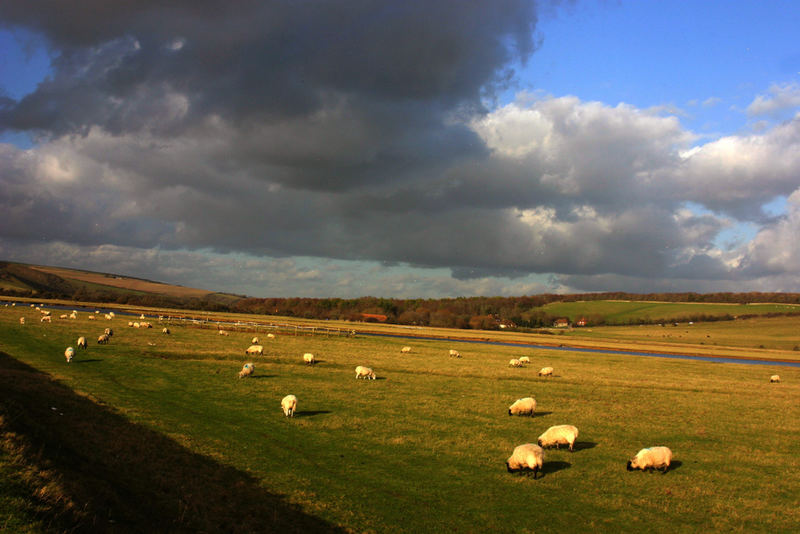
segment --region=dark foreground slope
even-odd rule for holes
[[[42,373],[4,353],[0,353],[0,459],[2,496],[17,496],[12,506],[0,507],[0,515],[7,514],[3,527],[15,531],[40,530],[60,532],[336,532],[341,530],[326,522],[308,515],[282,497],[266,490],[250,475],[188,450],[167,437],[130,421],[108,408],[75,393]],[[93,360],[82,360],[79,365],[94,365]]]

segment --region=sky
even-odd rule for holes
[[[563,2],[438,0],[301,2],[246,0],[232,5],[217,0],[133,1],[3,0],[0,13],[0,260],[88,269],[258,297],[359,297],[429,298],[607,291],[800,291],[800,38],[800,8],[795,1],[567,1]]]

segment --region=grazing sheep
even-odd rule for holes
[[[113,336],[113,330],[110,328],[105,328],[104,331],[105,334],[109,336],[109,338]]]
[[[141,328],[152,328],[152,324],[148,322],[141,322],[140,325]]]
[[[275,339],[275,335],[271,333],[269,333],[268,335],[267,333],[267,338],[270,339]]]
[[[286,417],[293,417],[296,409],[297,403],[297,399],[295,395],[287,395],[282,399],[281,404],[282,409]]]
[[[643,470],[648,469],[652,470],[661,468],[663,473],[666,473],[671,464],[672,456],[672,452],[668,447],[662,446],[657,446],[640,450],[632,459],[627,462],[627,470],[631,471],[635,469],[639,469]]]
[[[87,342],[85,337],[83,336],[82,336],[77,339],[77,346],[80,348],[86,349],[87,347]]]
[[[772,375],[770,378],[770,383],[779,383],[781,380],[779,375]]]
[[[578,429],[572,425],[557,425],[549,428],[542,434],[538,437],[538,444],[542,447],[552,447],[554,444],[558,449],[560,444],[569,444],[569,448],[572,453],[575,441],[578,436]]]
[[[145,319],[145,315],[143,314],[141,314],[139,318],[141,320]]]
[[[238,374],[238,378],[243,378],[252,375],[254,372],[255,367],[253,363],[247,362],[249,363],[245,363],[242,369]]]
[[[544,452],[541,447],[530,443],[526,443],[515,448],[511,456],[506,462],[508,472],[515,472],[532,471],[534,475],[535,480],[538,473],[542,468],[544,456]]]
[[[454,349],[450,349],[449,352],[449,356],[452,357],[460,358],[461,357],[460,353],[456,350]]]
[[[306,353],[303,355],[303,359],[306,364],[311,365],[315,364],[316,362],[314,354],[310,353]]]
[[[228,336],[229,335],[227,331],[222,330],[218,330],[218,335],[224,336]]]
[[[553,368],[551,367],[544,367],[538,372],[538,376],[548,376],[548,377],[553,375]]]
[[[401,353],[410,353],[411,351],[411,347],[407,346],[403,346],[401,350]]]
[[[61,319],[67,319],[68,317],[68,315],[66,314],[62,314],[58,317]]]
[[[100,335],[97,340],[98,344],[107,344],[109,341],[109,337],[108,335],[104,333],[105,334]]]
[[[96,317],[93,315],[89,315],[87,318],[90,320],[96,320]]]
[[[535,410],[537,405],[536,400],[531,397],[526,397],[517,400],[509,407],[508,412],[509,415],[528,415],[532,417],[534,416]]]
[[[65,351],[65,355],[67,363],[70,363],[74,357],[75,351],[73,347],[68,347]]]
[[[42,316],[40,319],[40,322],[51,322],[51,316],[47,315],[46,316]]]
[[[252,354],[263,355],[263,346],[259,345],[252,345],[247,349],[246,350],[246,354]]]
[[[257,337],[253,337],[251,341],[251,344],[254,345],[258,345],[259,343],[259,338]]]
[[[530,358],[527,356],[521,356],[519,359],[520,362],[524,364],[526,364],[530,363]]]
[[[511,359],[509,362],[509,366],[516,367],[521,367],[522,365],[521,361],[518,359]]]
[[[166,327],[165,326],[162,330],[162,333],[167,335],[171,334],[170,329]]]
[[[24,325],[25,323],[25,317],[20,317],[19,321],[21,325]]]
[[[77,314],[78,313],[74,312],[69,315],[69,318],[73,320],[76,319],[77,319]]]
[[[363,377],[365,379],[370,379],[375,380],[376,376],[372,369],[364,366],[357,366],[355,370],[356,375],[356,379]]]
[[[134,322],[130,321],[128,323],[128,327],[134,327]]]
[[[113,316],[109,314],[104,314],[104,319],[108,320],[112,320]]]

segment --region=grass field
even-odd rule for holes
[[[603,317],[608,325],[626,324],[643,320],[650,321],[671,321],[703,314],[712,317],[761,315],[779,313],[800,313],[800,306],[792,304],[759,303],[745,304],[670,302],[627,301],[599,300],[595,301],[556,302],[543,306],[542,310],[551,315],[567,317],[573,322],[583,317],[591,318],[597,316]]]
[[[0,307],[0,431],[0,528],[24,532],[63,530],[169,531],[542,532],[597,530],[606,532],[729,531],[793,531],[800,520],[800,368],[722,364],[432,341],[364,337],[280,336],[265,343],[265,356],[248,358],[257,365],[254,378],[237,379],[252,333],[240,332],[224,337],[212,331],[172,325],[172,334],[127,328],[127,317],[112,321],[58,320],[42,325],[34,309]],[[516,445],[534,441],[549,425],[574,424],[581,430],[575,452],[546,450],[543,479],[507,474],[504,463]],[[625,462],[643,446],[671,446],[676,463],[666,475],[625,471]],[[536,417],[508,417],[507,408],[515,399],[531,395],[539,402]],[[67,366],[62,352],[84,334],[91,345]],[[280,399],[290,392],[299,398],[297,417],[287,420],[280,410]],[[378,381],[355,381],[353,368],[360,363],[375,368]],[[100,347],[94,341],[107,325],[116,331],[109,345]],[[531,367],[509,368],[509,358],[530,355]],[[718,333],[720,345],[737,345],[735,331]],[[303,352],[314,352],[321,363],[309,368],[301,362]],[[556,377],[537,378],[537,369],[552,364]],[[635,334],[611,333],[633,347]],[[783,334],[791,345],[792,323],[785,323]],[[447,349],[457,348],[464,358],[448,358]],[[772,373],[780,373],[782,384],[767,383]],[[412,346],[412,354],[400,355],[402,345]],[[19,325],[20,314],[28,316],[27,325]]]
[[[569,338],[580,339],[601,339],[623,341],[635,343],[658,343],[664,345],[682,346],[731,347],[745,349],[742,354],[765,356],[749,349],[769,349],[783,351],[791,351],[795,354],[783,355],[788,359],[800,359],[800,316],[788,316],[786,317],[756,317],[745,320],[710,322],[691,325],[684,323],[674,326],[672,324],[636,326],[612,326],[597,328],[576,328],[566,334]]]

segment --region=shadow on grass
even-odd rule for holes
[[[252,379],[259,379],[274,378],[278,375],[261,374],[257,374],[259,375],[252,375],[247,378]]]
[[[89,359],[81,360],[74,359],[71,364],[73,364],[95,363],[104,361],[105,360],[99,359]]]
[[[598,444],[599,443],[593,442],[589,442],[583,441],[585,442],[575,442],[573,446],[573,451],[578,451],[595,448]]]
[[[660,469],[649,469],[641,470],[637,469],[633,471],[635,471],[647,473],[651,474],[653,473],[666,474],[681,467],[684,463],[680,461],[671,461],[670,466],[666,472]]]
[[[554,412],[550,411],[543,411],[539,412],[535,412],[533,417],[537,418],[539,417],[543,417],[549,415],[550,415]]]
[[[40,519],[54,532],[344,532],[332,524],[303,512],[301,508],[286,501],[284,497],[265,490],[256,478],[185,448],[162,434],[130,421],[53,380],[50,376],[0,352],[0,436],[0,446],[12,448],[28,467],[43,475],[44,479],[29,482],[32,505]]]
[[[328,414],[333,413],[328,410],[315,410],[313,411],[297,411],[294,413],[294,417],[309,417],[317,415]]]
[[[559,471],[570,468],[572,464],[570,462],[560,461],[543,461],[542,468],[541,472],[545,475],[553,474]]]

